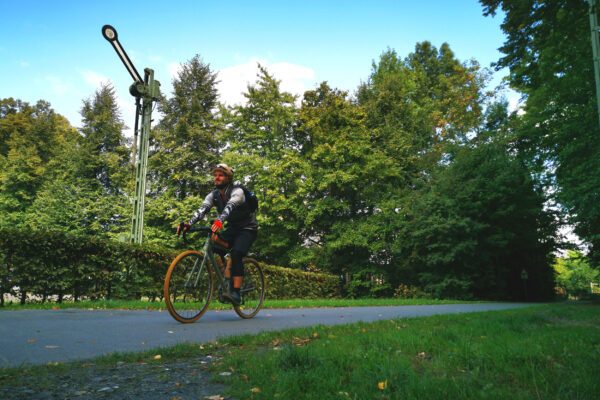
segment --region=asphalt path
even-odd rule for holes
[[[361,321],[367,322],[379,320],[447,314],[501,310],[530,306],[524,303],[479,303],[441,305],[335,308],[291,309],[264,309],[252,320],[242,320],[232,311],[208,311],[198,322],[191,324],[179,324],[165,311],[127,310],[83,310],[77,309],[5,311],[0,312],[0,367],[12,367],[87,359],[116,352],[136,352],[183,343],[206,343],[223,337],[242,334],[254,334],[265,331],[274,331],[304,326],[345,324]]]

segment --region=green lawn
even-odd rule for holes
[[[302,299],[280,300],[265,300],[264,304],[264,308],[340,307],[369,306],[417,305],[447,304],[466,303],[461,301],[451,300],[411,299],[392,299]],[[165,302],[134,301],[120,300],[112,300],[110,301],[88,301],[53,303],[28,303],[24,305],[14,304],[8,304],[0,308],[0,310],[47,309],[62,309],[69,308],[92,309],[138,309],[165,310]],[[214,299],[211,301],[211,309],[231,309],[230,305],[221,303]]]
[[[592,399],[600,396],[600,306],[556,304],[509,311],[430,317],[307,329],[232,338],[220,343],[227,349],[221,365],[216,366],[215,372],[226,370],[235,372],[230,378],[220,378],[232,387],[232,393],[236,398],[271,399],[578,399]]]
[[[43,383],[46,388],[89,380],[89,368],[96,368],[94,373],[111,376],[143,364],[159,366],[165,371],[184,363],[184,371],[197,368],[199,359],[211,354],[216,361],[211,364],[214,380],[229,387],[227,395],[240,399],[542,399],[594,399],[600,392],[600,304],[563,304],[538,305],[516,310],[404,319],[328,327],[303,328],[274,333],[239,336],[204,345],[192,344],[134,354],[116,354],[89,362],[0,370],[0,384],[22,386],[37,390]],[[132,373],[131,381],[143,381],[145,373]],[[165,379],[168,383],[180,378],[166,374]],[[230,376],[221,376],[222,372],[231,372]]]

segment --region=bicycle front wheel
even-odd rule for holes
[[[265,294],[265,280],[263,272],[257,261],[250,258],[243,258],[244,276],[243,284],[240,290],[241,300],[241,304],[238,306],[234,306],[234,310],[241,318],[248,319],[253,317],[258,313],[262,306]]]
[[[182,323],[191,323],[196,321],[205,313],[209,306],[213,289],[212,274],[212,268],[209,260],[205,258],[203,254],[194,250],[188,250],[178,255],[171,264],[167,272],[164,284],[164,296],[167,308],[172,317]]]

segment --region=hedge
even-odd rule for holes
[[[31,231],[25,232],[15,229],[0,229],[0,305],[4,303],[5,294],[17,296],[22,304],[31,299],[47,300],[55,297],[59,302],[68,295],[74,299],[139,299],[143,297],[153,300],[162,300],[162,291],[164,276],[171,261],[180,250],[149,245],[136,245],[55,231]],[[340,296],[339,282],[336,276],[317,274],[262,264],[267,280],[267,298],[319,298]]]

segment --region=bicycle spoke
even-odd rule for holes
[[[169,269],[165,283],[165,300],[170,313],[176,319],[181,322],[192,322],[196,320],[207,310],[212,292],[212,286],[211,271],[204,257],[200,253],[193,251],[189,251],[183,253],[175,259]]]
[[[264,299],[265,285],[264,274],[263,276],[262,270],[256,261],[251,259],[244,259],[244,284],[240,290],[241,298],[241,305],[234,307],[235,310],[238,315],[243,318],[252,318],[257,314],[261,307]]]

